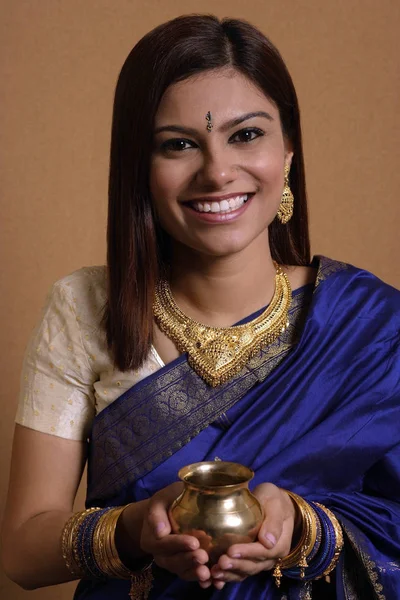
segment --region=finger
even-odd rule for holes
[[[186,535],[177,535],[173,534],[161,539],[154,539],[147,535],[146,543],[142,543],[143,549],[150,554],[167,556],[171,555],[199,550],[199,541],[194,537]]]
[[[199,581],[199,584],[202,589],[206,589],[210,587],[213,583],[211,579],[209,579],[205,581]]]
[[[168,516],[168,509],[174,500],[178,497],[182,490],[182,484],[178,482],[177,483],[170,485],[154,495],[150,502],[147,514],[147,523],[154,536],[160,539],[171,532],[171,528]]]
[[[257,561],[261,561],[272,558],[272,551],[268,549],[262,544],[259,542],[253,542],[255,543],[241,544],[236,544],[230,547],[227,552],[227,556],[231,559],[247,559]],[[224,557],[221,557],[220,560],[221,561]]]
[[[233,571],[224,571],[215,569],[211,571],[212,581],[215,587],[218,582],[226,583],[231,582],[240,582],[246,579],[247,575]]]
[[[210,572],[208,568],[204,565],[200,566],[193,568],[186,570],[188,571],[180,572],[175,573],[182,579],[188,581],[197,581],[200,583],[204,583],[211,582]]]
[[[213,578],[215,574],[221,572],[225,575],[220,578],[226,581],[232,581],[237,580],[236,575],[240,578],[251,576],[255,575],[263,571],[270,570],[276,565],[276,560],[271,559],[269,560],[260,561],[244,560],[231,560],[230,564],[227,565],[228,568],[222,568],[218,567],[218,571],[210,571]]]
[[[174,554],[154,554],[154,560],[158,566],[176,574],[181,574],[190,571],[194,571],[204,565],[208,562],[208,554],[203,550],[200,549],[194,552],[181,552]],[[207,573],[209,578],[209,570],[207,567]],[[203,570],[199,572],[205,572]]]
[[[263,571],[268,571],[273,569],[276,564],[276,560],[257,561],[259,562],[244,560],[231,560],[231,562],[224,565],[221,569],[220,565],[214,566],[211,570],[211,575],[214,580],[221,580],[227,583],[230,582],[237,582],[242,581],[249,576],[253,576]]]

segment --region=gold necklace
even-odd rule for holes
[[[161,330],[174,342],[179,351],[188,353],[188,362],[201,378],[213,387],[222,384],[238,373],[245,365],[261,348],[274,342],[288,327],[288,312],[291,302],[291,287],[287,276],[279,265],[274,262],[276,271],[275,280],[275,292],[270,304],[262,314],[253,320],[247,323],[230,327],[211,327],[200,323],[184,314],[174,301],[168,282],[164,279],[159,282],[156,291],[153,309],[156,322]]]

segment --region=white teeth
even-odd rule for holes
[[[191,206],[196,210],[200,212],[225,213],[236,210],[242,206],[248,199],[248,194],[244,195],[233,197],[228,200],[223,200],[219,202],[204,203],[198,202]]]
[[[224,200],[219,203],[221,212],[222,211],[226,211],[229,210],[230,206],[229,207],[229,202],[225,200]]]

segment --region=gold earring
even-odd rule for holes
[[[278,218],[281,223],[284,224],[288,223],[291,218],[293,214],[294,198],[293,194],[289,186],[289,171],[290,169],[288,165],[285,165],[284,176],[284,187],[282,195],[281,203],[278,210],[277,215]]]

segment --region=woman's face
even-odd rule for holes
[[[284,185],[284,166],[291,161],[292,156],[283,136],[278,109],[252,82],[235,70],[222,69],[207,72],[170,86],[163,96],[155,119],[154,142],[150,173],[150,187],[154,204],[163,228],[174,240],[198,252],[213,256],[224,256],[239,252],[264,234],[277,213]],[[211,114],[212,131],[207,130],[207,113]]]

